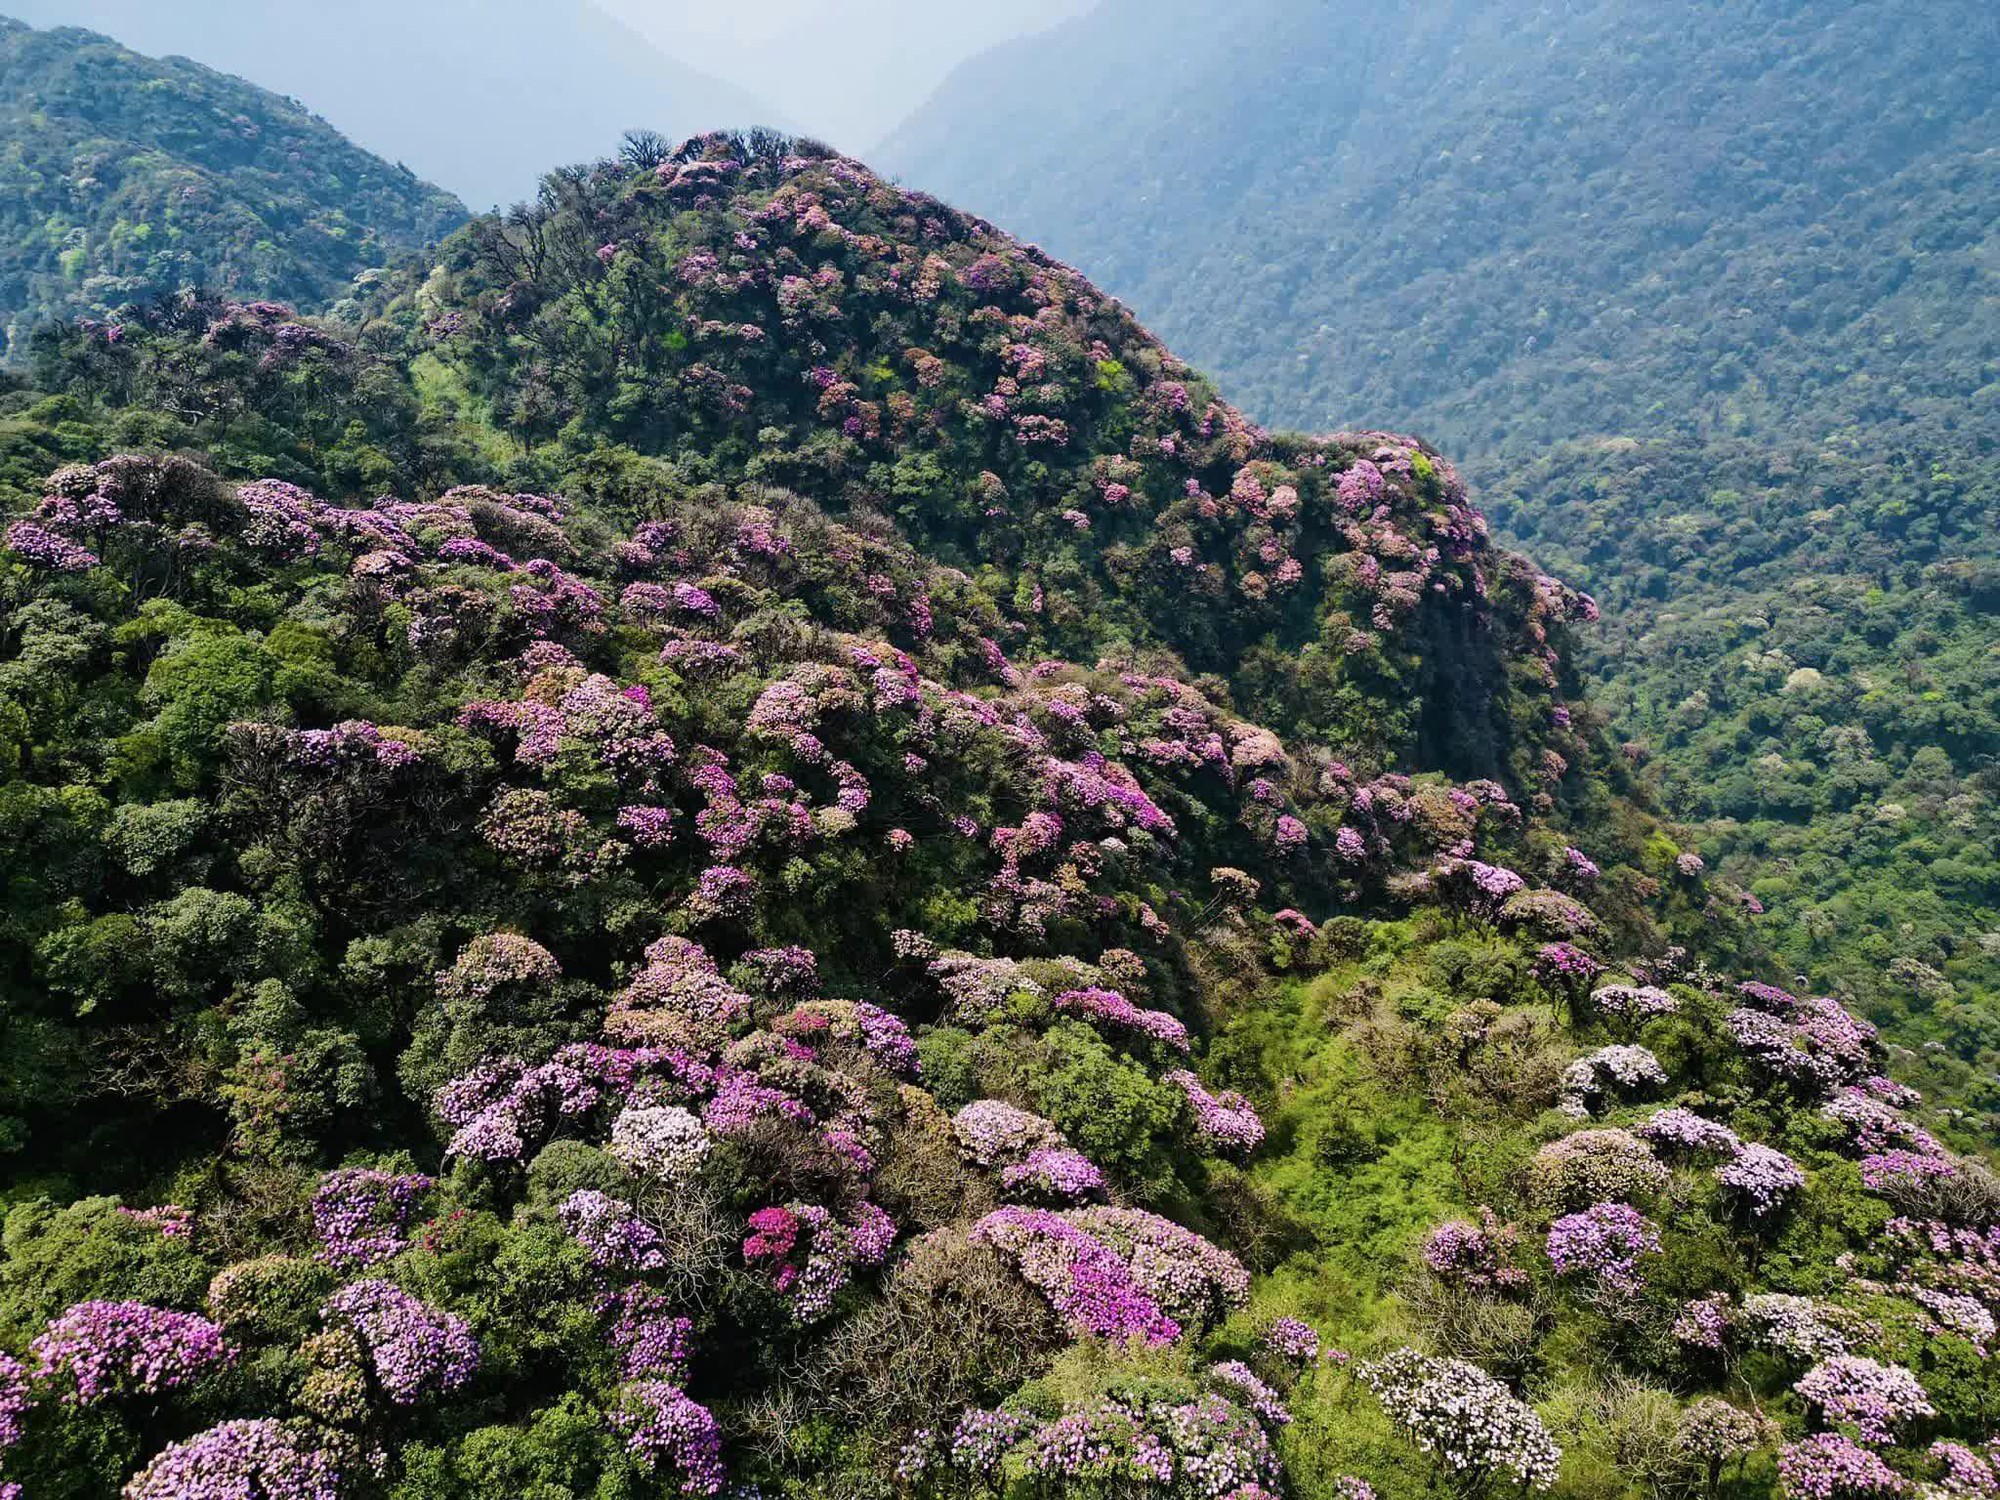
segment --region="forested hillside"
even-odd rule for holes
[[[41,26],[88,26],[148,54],[191,57],[300,100],[358,144],[415,171],[484,211],[532,198],[542,173],[553,166],[594,157],[626,130],[649,129],[678,136],[697,130],[790,124],[779,104],[732,87],[647,40],[591,0],[133,0],[7,0],[8,12]]]
[[[2000,222],[2000,24],[1988,6],[1601,1],[1555,9],[1524,4],[1141,6],[1113,1],[1044,43],[1024,42],[968,67],[887,151],[907,179],[996,216],[1087,268],[1220,376],[1223,389],[1261,417],[1317,425],[1367,420],[1413,429],[1456,451],[1503,534],[1607,604],[1588,659],[1597,695],[1670,810],[1699,824],[1699,842],[1767,907],[1759,928],[1789,962],[1917,1039],[1994,1025],[2000,646],[1990,592],[2000,536],[2000,310],[1994,225]]]
[[[76,30],[38,32],[0,16],[0,320],[7,356],[19,360],[34,326],[54,316],[108,318],[124,305],[192,286],[319,307],[351,294],[354,276],[437,241],[466,218],[461,204],[410,174],[363,151],[288,100],[182,59],[146,59],[102,37]]]
[[[1589,599],[1497,547],[1439,453],[1386,432],[1314,438],[1264,433],[1078,274],[851,161],[775,136],[714,136],[553,176],[536,209],[477,223],[338,322],[192,293],[39,338],[31,380],[0,398],[1,1089],[10,1166],[0,1257],[0,1492],[62,1500],[481,1500],[690,1495],[1313,1497],[1786,1495],[1796,1500],[1995,1496],[1986,1359],[1995,1328],[1983,1040],[1892,1060],[1866,1020],[1771,982],[1744,893],[1647,811],[1576,680]]]
[[[2000,18],[1978,0],[1847,0],[1809,7],[1792,0],[1592,0],[1586,4],[1256,0],[1237,8],[1114,0],[1078,22],[971,63],[886,149],[885,164],[916,185],[1007,224],[1097,274],[1264,419],[1308,426],[1419,421],[1441,443],[1477,452],[1603,432],[1790,437],[1928,416],[1993,436],[1994,404],[1969,399],[1996,379],[1995,224],[2000,221]]]

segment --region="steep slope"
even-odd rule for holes
[[[1874,0],[1828,6],[1599,0],[1558,10],[1525,3],[1264,0],[1226,10],[1114,0],[1080,21],[972,64],[884,149],[884,164],[914,184],[998,217],[1104,278],[1264,418],[1309,426],[1358,421],[1415,425],[1453,446],[1477,449],[1627,430],[1788,435],[1969,407],[1995,374],[1994,227],[2000,194],[2000,120],[1990,83],[2000,63],[2000,20],[1972,0],[1929,0],[1919,11]]]
[[[465,219],[456,200],[361,150],[287,100],[183,60],[155,61],[82,31],[38,32],[0,17],[0,320],[9,354],[21,356],[31,328],[52,316],[105,315],[126,303],[194,285],[318,306],[350,294],[355,274],[431,244]]]
[[[1090,269],[1221,375],[1225,389],[1261,415],[1304,422],[1375,420],[1420,431],[1456,450],[1504,536],[1617,605],[1590,661],[1600,700],[1673,809],[1770,909],[1762,927],[1791,963],[1888,1021],[1925,1040],[1982,1027],[2000,1004],[1991,943],[1965,942],[1994,906],[1993,620],[1982,582],[2000,560],[1994,386],[2000,340],[1993,229],[2000,216],[2000,125],[1990,81],[2000,61],[1993,11],[1973,4],[1675,5],[1609,0],[1555,9],[1524,4],[1273,4],[1226,10],[1109,4],[1045,42],[1019,43],[965,70],[886,152],[908,178],[994,212]],[[1000,149],[970,149],[964,126],[975,115],[1002,131]]]
[[[626,130],[652,130],[676,137],[699,129],[787,123],[776,108],[669,56],[586,0],[346,0],[335,6],[308,0],[183,0],[164,6],[144,0],[12,0],[12,12],[38,24],[89,25],[145,52],[182,54],[295,97],[367,148],[407,165],[481,209],[530,198],[542,173],[554,164],[591,158]]]
[[[38,347],[37,390],[1,397],[0,1062],[9,1201],[0,1247],[0,1482],[58,1500],[599,1500],[716,1494],[1365,1499],[1550,1489],[1566,1499],[1697,1493],[1890,1500],[1915,1480],[1981,1500],[2000,1488],[1984,1455],[2000,1183],[1921,1124],[1873,1029],[1832,1002],[1724,979],[1742,898],[1622,797],[1568,663],[1580,597],[1493,547],[1438,456],[1408,439],[1264,435],[1077,274],[846,160],[775,138],[713,137],[554,178],[539,212],[479,223],[346,324],[194,295],[157,306],[114,340],[82,326]],[[1964,1063],[1904,1059],[1962,1099]]]

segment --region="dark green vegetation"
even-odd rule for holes
[[[1587,666],[1618,737],[1638,746],[1663,801],[1769,908],[1759,927],[1788,963],[1894,1023],[1940,1008],[1898,1034],[1912,1044],[2000,1018],[1993,952],[2000,648],[1990,582],[2000,561],[2000,293],[1994,271],[2000,210],[2000,24],[1992,7],[1964,0],[1919,4],[1602,0],[1554,9],[1515,3],[1146,5],[1112,2],[1053,38],[1017,44],[965,69],[886,153],[908,180],[990,214],[1091,271],[1261,417],[1313,426],[1366,420],[1420,432],[1457,454],[1503,535],[1607,605]]]
[[[1850,995],[1909,1044],[1940,1039],[1969,1054],[1990,1043],[2000,1005],[2000,768],[2000,556],[1995,555],[2000,464],[1992,457],[1950,460],[1924,446],[1885,454],[1852,442],[1804,452],[1725,442],[1697,449],[1668,442],[1563,446],[1543,459],[1503,470],[1488,498],[1509,532],[1601,601],[1605,624],[1587,652],[1600,705],[1641,750],[1668,810],[1698,827],[1702,853],[1762,899],[1759,933],[1786,965]]]
[[[369,155],[292,102],[183,59],[153,60],[82,30],[38,32],[0,16],[0,316],[5,356],[19,360],[34,326],[54,317],[109,317],[123,306],[188,286],[319,308],[351,294],[354,276],[431,244],[465,220],[461,204],[402,169]]]
[[[2000,20],[1979,0],[1841,0],[1837,3],[1604,0],[1556,9],[1521,3],[1257,0],[1235,8],[1114,0],[1089,17],[971,64],[889,148],[887,167],[1089,266],[1262,417],[1294,425],[1417,424],[1451,448],[1475,454],[1598,433],[1784,438],[1933,417],[1941,430],[1994,434],[1993,402],[1970,399],[1997,378],[1992,259],[2000,210]]]
[[[1764,1495],[1781,1449],[1797,1500],[1839,1465],[1843,1500],[1888,1500],[1990,1435],[1995,1180],[1919,1126],[1872,1030],[1834,1004],[1775,991],[1742,891],[1659,822],[1576,683],[1584,597],[1495,545],[1444,458],[1409,438],[1264,434],[1077,273],[851,162],[783,138],[717,136],[552,176],[537,207],[472,226],[328,321],[194,293],[38,337],[29,380],[0,397],[0,1098],[8,1123],[0,1359],[0,1478],[36,1500],[252,1495],[259,1500],[624,1500],[755,1485],[764,1495],[1395,1499],[1552,1487],[1565,1500]],[[1894,1065],[1931,1092],[1956,1146],[1982,1147],[1984,1037]],[[1403,1344],[1451,1357],[1427,1397],[1393,1377]],[[1654,1148],[1622,1132],[1678,1101]],[[1849,1402],[1844,1380],[1887,1382],[1887,1407]]]

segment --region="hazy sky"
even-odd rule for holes
[[[1089,9],[1095,0],[735,0],[594,0],[665,50],[782,107],[788,119],[847,151],[864,154],[924,100],[958,62],[1000,41],[1054,24]]]
[[[297,98],[367,148],[401,162],[481,208],[531,196],[543,171],[563,163],[609,154],[626,128],[650,128],[670,136],[764,124],[814,136],[863,159],[934,91],[954,66],[999,42],[1053,25],[1091,8],[1096,0],[0,0],[0,11],[37,25],[80,24],[98,29],[144,53],[177,53]]]

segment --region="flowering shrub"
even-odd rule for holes
[[[1763,1218],[1777,1210],[1792,1193],[1806,1184],[1805,1172],[1787,1156],[1771,1147],[1756,1143],[1741,1146],[1734,1159],[1717,1169],[1717,1180],[1740,1197],[1753,1217]]]
[[[726,1481],[719,1429],[711,1412],[688,1397],[679,1387],[663,1380],[639,1380],[622,1387],[611,1420],[628,1450],[645,1468],[678,1480],[679,1493],[690,1495],[719,1495]]]
[[[1164,1081],[1178,1087],[1186,1097],[1193,1112],[1196,1138],[1205,1147],[1225,1154],[1246,1153],[1254,1150],[1264,1139],[1264,1128],[1254,1109],[1242,1094],[1231,1090],[1217,1096],[1208,1093],[1194,1074],[1186,1070],[1173,1070],[1164,1075]]]
[[[1774,1423],[1716,1397],[1701,1397],[1684,1409],[1672,1441],[1675,1452],[1691,1457],[1709,1470],[1711,1485],[1724,1462],[1740,1458],[1771,1440],[1775,1433]]]
[[[1481,1208],[1479,1224],[1461,1220],[1447,1221],[1431,1228],[1420,1252],[1425,1267],[1442,1281],[1479,1290],[1516,1288],[1526,1283],[1526,1273],[1510,1263],[1518,1241],[1518,1231],[1500,1221],[1490,1208]]]
[[[163,1450],[132,1478],[122,1493],[127,1500],[339,1500],[345,1468],[305,1424],[255,1419],[225,1422]]]
[[[1688,1348],[1719,1352],[1724,1347],[1730,1328],[1730,1300],[1727,1294],[1716,1293],[1689,1301],[1672,1325],[1672,1336]]]
[[[396,1405],[410,1405],[454,1392],[468,1382],[478,1367],[480,1352],[465,1319],[433,1308],[386,1280],[352,1282],[330,1298],[321,1313],[330,1324],[346,1326],[356,1335],[383,1393]]]
[[[54,1319],[30,1345],[37,1379],[59,1382],[66,1402],[86,1404],[119,1394],[164,1392],[189,1385],[204,1373],[234,1360],[236,1353],[217,1326],[205,1318],[136,1302],[90,1301],[76,1304]]]
[[[1530,1490],[1547,1490],[1555,1481],[1562,1454],[1536,1413],[1485,1372],[1461,1360],[1438,1359],[1403,1348],[1378,1361],[1358,1366],[1355,1375],[1374,1393],[1392,1423],[1464,1488],[1475,1492],[1491,1481],[1506,1478]]]
[[[1178,1338],[1184,1328],[1206,1322],[1247,1295],[1248,1275],[1235,1259],[1188,1231],[1140,1210],[1104,1208],[1057,1211],[1005,1207],[983,1218],[972,1231],[974,1241],[998,1249],[1055,1310],[1080,1331],[1117,1339],[1137,1334],[1156,1344]]]
[[[371,1265],[395,1256],[407,1246],[406,1230],[418,1203],[433,1185],[430,1178],[417,1174],[397,1174],[362,1168],[349,1168],[330,1173],[323,1177],[312,1202],[313,1225],[320,1243],[319,1258],[340,1269]]]
[[[1735,1132],[1727,1126],[1707,1119],[1679,1106],[1658,1110],[1647,1119],[1633,1127],[1632,1133],[1655,1147],[1679,1155],[1712,1154],[1734,1157],[1743,1149],[1743,1144]]]
[[[857,1206],[852,1223],[845,1223],[821,1205],[799,1204],[761,1209],[751,1214],[742,1252],[747,1263],[769,1269],[776,1290],[785,1294],[800,1321],[814,1322],[831,1312],[836,1295],[847,1285],[855,1268],[878,1265],[885,1259],[897,1233],[893,1220],[875,1204],[864,1202]]]
[[[1182,1399],[1176,1394],[1122,1396],[1067,1404],[1058,1415],[1041,1422],[1006,1412],[970,1411],[961,1416],[946,1439],[923,1431],[905,1448],[897,1472],[905,1482],[930,1481],[949,1473],[963,1484],[998,1485],[1008,1459],[1039,1485],[1130,1493],[1248,1499],[1269,1493],[1282,1482],[1282,1471],[1262,1416],[1252,1416],[1237,1402],[1243,1391],[1226,1374],[1216,1377],[1228,1394],[1213,1392]]]
[[[833,1043],[854,1047],[892,1076],[912,1079],[918,1073],[917,1049],[906,1024],[898,1016],[866,1002],[824,1000],[808,1002],[771,1022],[772,1031],[823,1047]]]
[[[1746,988],[1746,994],[1756,1005],[1732,1011],[1727,1020],[1730,1031],[1747,1058],[1768,1078],[1823,1095],[1875,1072],[1877,1030],[1828,998],[1799,999],[1767,987]]]
[[[1316,1330],[1301,1320],[1289,1317],[1281,1317],[1272,1321],[1265,1331],[1262,1340],[1263,1347],[1279,1360],[1296,1365],[1308,1365],[1320,1358],[1321,1340]]]
[[[1574,995],[1585,989],[1593,979],[1603,972],[1603,965],[1589,953],[1569,942],[1555,942],[1542,945],[1536,953],[1532,967],[1536,978],[1545,985]]]
[[[1835,1355],[1817,1364],[1793,1387],[1832,1424],[1852,1427],[1862,1442],[1882,1446],[1894,1441],[1895,1429],[1918,1418],[1937,1414],[1916,1376],[1905,1368],[1851,1355]]]
[[[1042,1117],[1000,1101],[987,1099],[967,1104],[953,1119],[953,1130],[965,1155],[979,1166],[991,1168],[1028,1159],[1035,1152],[1063,1150],[1067,1146],[1057,1128]]]
[[[685,1185],[699,1173],[713,1143],[700,1119],[686,1109],[672,1105],[627,1107],[614,1121],[607,1151],[632,1169],[674,1185]]]
[[[1839,1309],[1802,1297],[1777,1293],[1760,1293],[1744,1299],[1743,1314],[1758,1343],[1800,1360],[1814,1360],[1846,1353],[1853,1333],[1850,1320],[1843,1317]]]
[[[1600,1014],[1633,1024],[1677,1013],[1680,1007],[1679,1001],[1667,991],[1650,986],[1613,984],[1600,987],[1591,994],[1590,1003]]]
[[[1103,1176],[1096,1166],[1078,1152],[1061,1148],[1032,1151],[1024,1161],[1005,1167],[1001,1175],[1002,1185],[1010,1192],[1030,1198],[1062,1204],[1073,1204],[1101,1196],[1106,1188]]]
[[[1547,1236],[1547,1253],[1558,1275],[1590,1274],[1607,1290],[1636,1293],[1640,1284],[1636,1269],[1639,1256],[1660,1251],[1659,1230],[1628,1204],[1602,1203],[1582,1212],[1561,1217],[1552,1224]]]
[[[628,1275],[657,1269],[666,1264],[659,1233],[627,1203],[592,1189],[581,1189],[571,1194],[558,1208],[558,1215],[564,1226],[587,1251],[592,1265],[600,1269]]]
[[[1570,1064],[1562,1078],[1562,1107],[1564,1111],[1580,1117],[1588,1114],[1592,1106],[1607,1093],[1613,1091],[1629,1094],[1666,1085],[1667,1077],[1654,1054],[1644,1047],[1612,1044]]]
[[[1819,1433],[1783,1447],[1777,1466],[1783,1492],[1793,1500],[1882,1500],[1907,1493],[1908,1484],[1877,1455],[1839,1434]]]
[[[1080,1016],[1094,1024],[1152,1040],[1179,1052],[1186,1052],[1189,1046],[1186,1026],[1176,1018],[1159,1011],[1146,1010],[1134,1005],[1117,991],[1095,988],[1062,992],[1052,1002],[1059,1012]]]
[[[1240,1361],[1231,1360],[1216,1363],[1210,1367],[1209,1375],[1216,1383],[1227,1388],[1267,1427],[1285,1426],[1292,1422],[1292,1415],[1276,1392]]]
[[[1530,1166],[1530,1188],[1536,1203],[1553,1208],[1575,1208],[1594,1203],[1636,1199],[1660,1190],[1668,1181],[1668,1172],[1642,1140],[1622,1129],[1598,1129],[1577,1132],[1539,1148]]]

